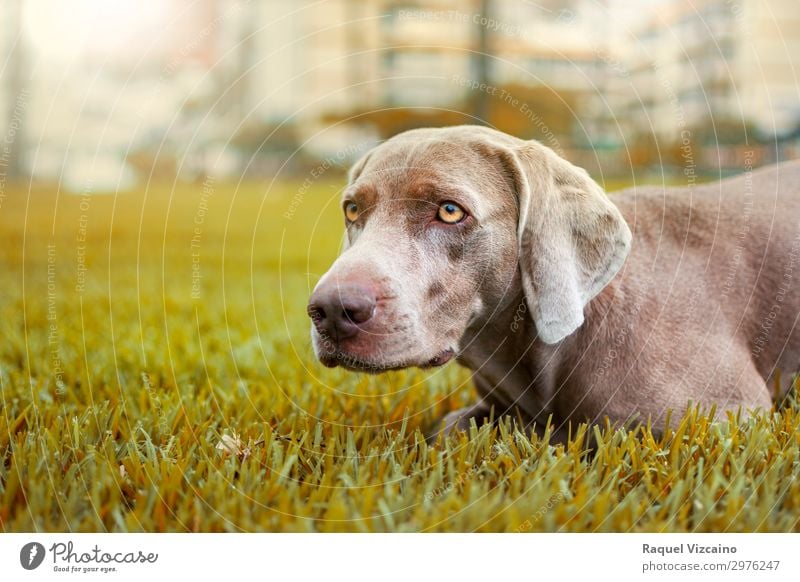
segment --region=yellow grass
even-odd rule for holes
[[[49,188],[11,190],[0,202],[0,330],[0,454],[0,521],[3,531],[749,531],[797,531],[800,512],[800,417],[795,403],[762,418],[712,425],[700,414],[689,414],[660,441],[645,430],[635,434],[605,429],[598,432],[599,452],[589,457],[581,448],[585,427],[568,451],[525,436],[506,424],[478,429],[445,443],[426,444],[421,434],[446,412],[472,400],[467,373],[453,364],[441,369],[368,376],[321,368],[311,353],[305,305],[311,287],[337,254],[341,229],[336,182],[319,182],[306,189],[300,184],[159,186],[121,195],[75,196]]]

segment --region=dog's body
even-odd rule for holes
[[[794,163],[758,170],[752,174],[692,188],[634,188],[611,195],[633,232],[631,250],[623,267],[603,291],[585,306],[585,322],[577,331],[553,346],[529,338],[536,336],[533,323],[519,311],[502,313],[494,325],[516,330],[498,351],[496,336],[478,334],[459,359],[475,372],[476,385],[484,402],[468,414],[454,413],[448,424],[460,417],[462,428],[471,416],[485,414],[490,404],[498,413],[520,407],[526,416],[543,423],[551,413],[557,425],[567,420],[598,420],[605,415],[618,422],[638,414],[641,421],[651,417],[654,427],[662,427],[668,410],[681,413],[690,402],[723,410],[770,408],[772,395],[784,395],[800,362],[800,166]]]
[[[566,422],[651,420],[655,428],[663,427],[668,411],[683,412],[691,403],[723,410],[769,409],[772,397],[784,394],[800,362],[800,162],[773,166],[721,182],[679,189],[635,188],[612,195],[613,205],[587,175],[540,145],[479,127],[408,131],[380,146],[354,167],[344,200],[354,208],[347,250],[318,285],[310,304],[317,352],[326,364],[370,370],[443,364],[454,355],[473,372],[480,399],[473,407],[448,414],[443,428],[465,428],[471,418],[516,414],[540,425],[550,416],[564,429]]]

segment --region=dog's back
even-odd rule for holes
[[[736,409],[741,403],[768,406],[770,394],[785,393],[800,363],[800,161],[759,169],[724,181],[678,189],[634,188],[611,195],[633,231],[632,250],[619,276],[587,308],[587,325],[576,335],[573,350],[587,350],[591,364],[570,383],[576,387],[578,378],[592,385],[591,374],[597,375],[598,360],[602,371],[603,353],[623,353],[635,356],[609,362],[602,374],[602,389],[616,391],[619,395],[610,406],[625,410],[629,401],[641,400],[643,391],[649,395],[652,416],[660,417],[667,408],[683,408],[687,399],[700,404],[717,403],[722,408]],[[604,405],[589,410],[589,415],[615,414]]]

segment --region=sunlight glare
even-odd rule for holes
[[[42,57],[55,60],[64,60],[80,55],[104,55],[112,52],[115,56],[134,56],[143,50],[142,39],[147,38],[150,44],[154,37],[154,31],[164,26],[167,13],[171,2],[167,0],[72,0],[68,2],[57,0],[28,0],[24,5],[23,24],[32,48]]]

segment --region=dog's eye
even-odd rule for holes
[[[452,202],[443,202],[438,209],[438,219],[447,224],[455,224],[464,220],[468,214],[458,205]]]
[[[359,212],[358,205],[352,201],[348,201],[344,206],[344,210],[347,221],[352,222],[356,221],[359,216]]]

